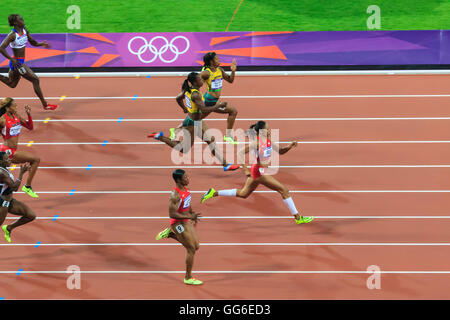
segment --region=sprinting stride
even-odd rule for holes
[[[33,130],[33,123],[31,115],[31,109],[27,104],[25,108],[28,118],[26,121],[17,113],[17,105],[13,98],[7,97],[0,102],[0,126],[1,134],[4,140],[4,144],[0,145],[0,151],[5,151],[9,156],[12,162],[18,164],[25,163],[29,163],[31,167],[26,183],[23,187],[22,190],[30,196],[36,198],[40,197],[33,191],[31,185],[34,177],[40,163],[40,158],[34,154],[21,150],[17,151],[19,140],[19,136],[23,126],[29,130]]]
[[[252,150],[258,163],[252,164],[250,171],[244,162],[242,165],[248,178],[243,188],[239,189],[221,190],[217,191],[212,187],[201,197],[201,204],[212,197],[222,196],[246,198],[261,184],[279,193],[293,216],[297,224],[310,223],[315,217],[304,217],[300,215],[289,193],[288,189],[271,175],[266,174],[266,168],[268,167],[272,151],[272,148],[281,155],[286,153],[292,148],[297,146],[297,142],[293,142],[286,147],[281,148],[276,144],[272,144],[270,137],[270,129],[264,121],[259,121],[250,127],[249,135],[254,138],[250,140],[250,144],[245,146],[244,152],[245,154]]]
[[[191,195],[187,187],[189,183],[189,178],[187,174],[184,170],[178,169],[173,172],[172,176],[176,184],[176,186],[172,192],[169,202],[169,207],[170,227],[169,227],[162,231],[156,236],[156,240],[160,240],[164,238],[171,238],[181,243],[186,249],[186,272],[184,280],[184,283],[190,285],[201,285],[203,282],[192,277],[192,269],[194,261],[195,252],[199,249],[199,241],[195,231],[195,227],[201,214],[193,212],[191,205]]]
[[[6,152],[0,151],[0,224],[4,233],[5,238],[7,242],[11,242],[11,233],[15,228],[28,223],[34,220],[36,216],[32,210],[24,203],[13,198],[13,192],[17,191],[20,185],[24,173],[30,170],[30,166],[27,164],[20,166],[20,172],[18,177],[14,182],[14,177],[11,172],[7,169],[11,164],[11,160]],[[10,225],[2,225],[6,219],[7,213],[11,213],[22,217]]]
[[[207,143],[211,151],[212,155],[216,157],[222,164],[224,171],[231,171],[239,169],[238,165],[231,164],[227,163],[222,154],[216,150],[214,137],[209,137],[206,133],[208,129],[201,119],[202,112],[206,112],[207,109],[215,110],[222,106],[226,106],[226,102],[219,103],[213,107],[207,108],[204,103],[204,99],[199,90],[203,83],[203,81],[199,74],[195,72],[188,73],[187,79],[182,83],[182,92],[175,99],[184,112],[188,114],[181,126],[190,136],[190,144],[187,145],[188,149],[179,150],[183,144],[181,141],[171,139],[164,135],[163,131],[150,133],[147,137],[151,137],[162,142],[175,149],[183,153],[189,152],[194,144],[195,138],[195,121],[201,125],[201,139]]]
[[[48,104],[43,95],[40,86],[40,81],[36,74],[25,64],[25,47],[28,41],[29,41],[31,45],[38,47],[50,48],[50,45],[45,41],[38,43],[31,35],[26,27],[23,18],[17,14],[11,14],[8,18],[9,25],[14,28],[3,41],[0,46],[0,53],[9,60],[9,76],[7,77],[0,75],[0,80],[8,86],[12,88],[15,88],[22,77],[26,79],[32,83],[36,94],[39,98],[45,110],[54,110],[59,106],[51,104]],[[6,50],[8,44],[12,49],[13,53],[13,57],[10,56]]]

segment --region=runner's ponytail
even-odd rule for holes
[[[183,82],[182,89],[183,92],[191,92],[191,87],[189,84],[193,85],[197,78],[198,74],[197,72],[192,72],[188,74],[187,79]]]
[[[205,54],[203,58],[204,66],[205,67],[210,67],[211,61],[212,60],[215,58],[216,54],[215,52],[209,52]]]

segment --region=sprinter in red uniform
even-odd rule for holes
[[[197,223],[201,213],[196,213],[192,210],[191,203],[191,194],[186,187],[189,183],[189,178],[185,171],[177,168],[172,174],[174,181],[175,179],[176,186],[171,194],[169,207],[170,227],[162,231],[156,236],[156,241],[165,238],[173,238],[182,244],[187,249],[186,258],[186,271],[184,283],[190,285],[201,285],[203,282],[192,277],[192,268],[194,260],[194,256],[199,247],[199,242],[194,227]]]
[[[287,152],[292,148],[297,146],[297,142],[292,142],[289,146],[281,148],[276,144],[272,144],[270,137],[270,130],[264,121],[259,121],[251,126],[249,132],[250,136],[257,137],[245,147],[245,154],[251,150],[255,152],[257,162],[251,166],[250,171],[244,163],[243,166],[247,177],[248,177],[244,187],[241,189],[221,190],[217,191],[212,187],[201,197],[201,203],[203,203],[208,199],[219,196],[225,196],[246,198],[261,184],[279,193],[293,216],[297,224],[310,223],[315,217],[304,217],[298,212],[287,188],[272,176],[266,173],[266,169],[272,152],[272,148],[281,155]],[[260,139],[260,131],[263,132]]]
[[[17,105],[13,98],[7,97],[0,104],[0,129],[4,140],[4,144],[0,146],[0,151],[6,152],[9,156],[12,162],[18,164],[25,163],[29,163],[31,167],[26,183],[21,190],[34,198],[38,198],[38,196],[32,189],[31,184],[40,162],[40,158],[30,152],[24,151],[17,151],[19,138],[22,126],[29,130],[33,130],[33,123],[31,115],[31,108],[27,105],[25,108],[28,118],[26,122],[17,112]]]

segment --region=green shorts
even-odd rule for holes
[[[204,96],[205,102],[205,106],[210,107],[215,106],[215,105],[219,99],[212,96],[208,93],[205,93]]]
[[[185,127],[194,126],[195,122],[195,121],[191,119],[189,115],[184,119],[184,121],[182,123],[182,127]],[[198,120],[196,121],[200,121],[202,120]]]

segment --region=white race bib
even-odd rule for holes
[[[10,130],[10,136],[15,136],[20,134],[21,128],[23,126],[19,125],[15,125],[17,126],[13,126]]]
[[[192,109],[191,101],[188,96],[185,96],[185,102],[188,109]]]
[[[271,155],[272,147],[268,147],[264,148],[264,157],[270,157]]]
[[[191,200],[191,195],[188,196],[188,197],[184,199],[184,202],[183,209],[189,208]]]
[[[215,90],[217,89],[221,89],[222,87],[222,80],[223,80],[221,77],[220,79],[216,79],[211,81],[211,89]]]

